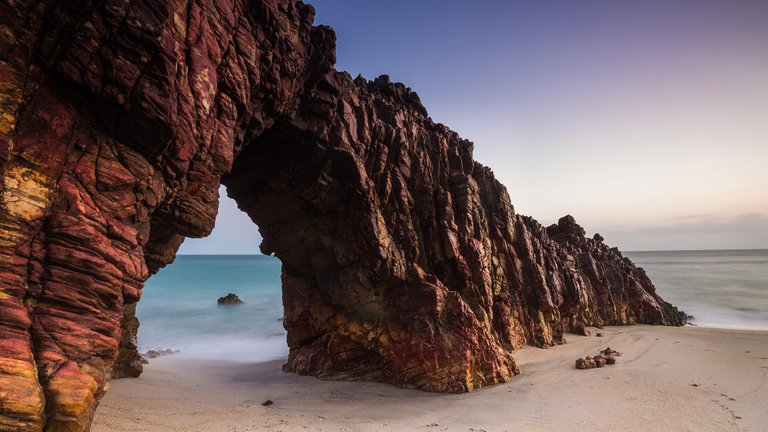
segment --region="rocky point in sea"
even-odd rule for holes
[[[686,316],[659,297],[646,274],[600,237],[590,239],[570,215],[548,228],[514,210],[506,190],[488,168],[473,160],[473,144],[430,117],[415,91],[384,76],[369,80],[335,70],[335,34],[329,26],[313,26],[314,8],[296,0],[224,0],[213,5],[203,0],[2,2],[0,8],[0,156],[3,178],[0,188],[0,388],[13,390],[0,393],[0,430],[86,431],[111,378],[138,375],[143,368],[136,344],[136,308],[145,280],[173,260],[183,238],[208,236],[214,226],[221,184],[261,229],[263,252],[280,258],[289,357],[284,370],[336,380],[374,380],[427,391],[462,392],[508,380],[519,371],[512,352],[526,344],[543,347],[563,343],[564,333],[590,325],[683,324]]]
[[[233,293],[230,293],[225,296],[221,297],[218,298],[217,303],[220,305],[227,305],[240,304],[244,303],[244,301],[240,299],[237,295]]]

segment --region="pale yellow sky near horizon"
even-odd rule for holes
[[[725,80],[703,73],[696,82],[652,82],[654,93],[670,95],[663,101],[643,96],[652,89],[631,86],[621,80],[614,85],[625,93],[611,92],[609,87],[599,95],[589,95],[580,101],[590,109],[581,108],[577,95],[570,95],[571,105],[554,107],[539,117],[550,118],[554,127],[547,128],[537,118],[523,112],[516,113],[511,136],[493,135],[494,130],[457,118],[452,120],[465,135],[476,137],[476,158],[489,164],[508,189],[517,210],[543,220],[552,220],[565,213],[573,214],[591,233],[598,230],[619,235],[617,242],[627,242],[625,248],[638,249],[656,248],[675,249],[675,245],[652,239],[655,231],[687,230],[694,234],[698,225],[701,237],[684,240],[679,247],[768,247],[768,82],[764,80],[741,80],[737,74]],[[733,231],[731,240],[724,233],[713,236],[713,230]],[[768,72],[768,61],[754,68]],[[648,230],[647,243],[636,233]],[[632,239],[622,237],[625,231],[634,234]],[[507,145],[483,145],[500,141]]]

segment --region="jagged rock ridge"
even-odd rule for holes
[[[87,430],[109,378],[139,375],[141,366],[135,343],[135,308],[145,279],[173,260],[182,238],[208,235],[216,218],[219,182],[261,228],[264,251],[282,259],[285,318],[290,354],[284,369],[333,379],[378,380],[426,390],[460,392],[504,381],[519,372],[511,352],[524,344],[547,346],[563,342],[563,334],[576,324],[683,324],[684,315],[658,297],[646,274],[599,239],[589,239],[570,216],[546,230],[531,218],[515,214],[505,188],[472,157],[472,144],[429,118],[416,93],[384,76],[370,82],[335,70],[335,37],[330,27],[312,27],[314,9],[296,1],[110,0],[101,1],[0,2],[0,160],[3,172],[0,202],[0,430]]]

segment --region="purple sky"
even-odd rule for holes
[[[338,42],[337,68],[372,79],[383,72],[417,90],[434,121],[444,123],[475,143],[475,159],[491,167],[508,190],[517,210],[547,224],[570,212],[590,233],[601,232],[608,243],[626,250],[768,248],[768,1],[573,1],[499,2],[315,0],[316,23],[334,26]],[[223,200],[217,230],[206,240],[187,240],[180,253],[256,253],[259,241],[256,227],[229,202]]]

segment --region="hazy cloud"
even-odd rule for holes
[[[679,216],[670,218],[670,220],[682,220],[699,219],[703,219],[715,217],[717,215],[711,214],[693,214],[695,215],[691,215]]]
[[[662,224],[639,229],[640,231],[664,233],[671,232],[688,232],[692,233],[701,232],[701,233],[712,232],[728,233],[764,231],[768,231],[768,214],[756,213],[748,213],[730,217],[726,216],[708,215],[704,215],[675,218],[676,222],[668,224]]]
[[[695,215],[669,219],[669,223],[660,223],[630,227],[607,227],[602,233],[609,244],[615,245],[624,250],[672,250],[713,249],[768,248],[768,213],[747,213],[733,216],[717,215]]]

